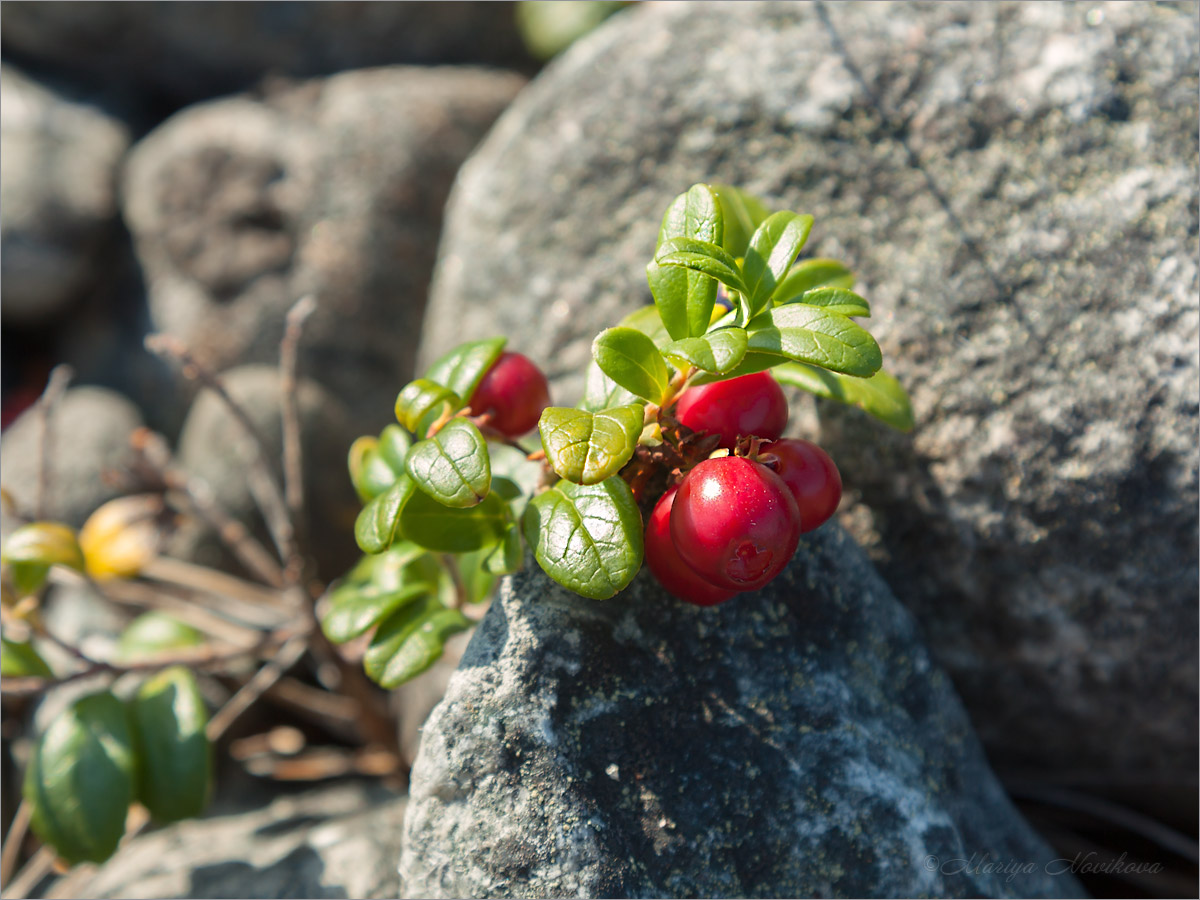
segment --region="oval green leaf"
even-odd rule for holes
[[[669,378],[667,365],[658,349],[650,338],[636,329],[619,326],[607,329],[599,334],[592,345],[593,358],[601,370],[616,383],[637,396],[656,404],[661,403],[667,389]]]
[[[394,688],[425,671],[441,656],[448,638],[469,628],[473,623],[459,611],[447,608],[434,598],[430,597],[423,601],[403,608],[383,622],[374,636],[364,658],[364,667],[368,676],[385,688]]]
[[[758,198],[738,188],[721,184],[710,185],[718,199],[723,213],[724,237],[720,243],[729,254],[736,258],[744,257],[752,234],[762,221],[769,216],[770,212]]]
[[[866,377],[878,371],[882,363],[881,352],[873,337],[860,326],[844,316],[820,308],[803,304],[790,304],[763,311],[747,326],[749,349],[785,357],[851,375]]]
[[[505,337],[464,343],[451,350],[434,362],[424,376],[426,380],[445,386],[459,397],[469,401],[480,381],[501,355],[506,344]]]
[[[793,302],[813,306],[817,306],[834,313],[848,317],[853,316],[870,317],[870,308],[868,302],[858,294],[845,288],[825,287],[808,291],[793,300]]]
[[[200,815],[207,804],[212,780],[212,746],[205,732],[209,717],[205,703],[192,672],[181,666],[175,666],[158,673],[143,684],[131,702],[130,709],[137,758],[136,797],[149,811],[156,821],[164,824]]]
[[[547,459],[560,477],[579,484],[595,484],[617,473],[631,458],[643,425],[644,407],[637,403],[593,413],[569,408],[549,407],[542,413],[538,426]]]
[[[717,244],[685,238],[674,238],[664,242],[657,252],[654,262],[663,267],[681,267],[707,275],[718,280],[731,289],[743,294],[748,292],[735,259]],[[702,333],[709,323],[706,316],[704,326],[698,333]],[[671,332],[670,324],[664,314],[664,322]],[[672,337],[677,336],[671,331]],[[680,337],[692,336],[685,334]]]
[[[781,383],[799,387],[816,395],[858,407],[886,424],[903,432],[911,431],[915,424],[910,400],[904,389],[894,377],[881,370],[868,378],[848,376],[800,363],[786,363],[775,368],[772,372]]]
[[[709,276],[699,272],[659,266],[652,262],[646,271],[653,297],[665,328],[673,339],[703,334],[716,298],[716,282]],[[657,247],[674,238],[688,238],[718,245],[722,243],[724,230],[722,209],[715,194],[706,184],[696,184],[675,199],[666,211],[658,236]]]
[[[395,414],[398,421],[405,429],[418,435],[423,435],[431,424],[448,409],[451,413],[461,408],[462,403],[458,395],[447,387],[425,379],[417,379],[404,387],[398,395],[395,406]]]
[[[141,615],[130,624],[121,635],[117,649],[117,657],[120,661],[128,663],[151,660],[178,650],[198,647],[205,643],[204,635],[193,627],[166,613],[154,611]]]
[[[405,474],[400,476],[388,490],[376,497],[360,511],[355,524],[355,536],[358,546],[366,553],[379,553],[387,549],[398,536],[400,515],[409,500],[417,493],[415,483]]]
[[[607,599],[626,587],[640,568],[643,557],[643,534],[640,513],[629,486],[618,476],[595,485],[583,486],[564,481],[529,501],[524,518],[525,536],[538,562],[551,578],[568,589],[591,599]]]
[[[787,358],[771,353],[748,351],[738,365],[731,370],[723,374],[709,373],[699,373],[690,379],[689,385],[697,386],[735,378],[764,371],[771,370],[787,363]]]
[[[760,224],[751,237],[743,265],[743,276],[746,286],[752,315],[767,306],[773,293],[792,265],[808,237],[813,223],[813,216],[781,211],[770,216]]]
[[[399,532],[407,539],[427,549],[438,552],[463,553],[493,545],[502,539],[510,521],[508,504],[493,491],[477,506],[464,509],[444,506],[422,491],[413,494],[401,511],[399,521]]]
[[[0,677],[27,677],[52,678],[54,673],[30,643],[12,641],[6,638],[0,638]]]
[[[327,607],[321,619],[322,629],[328,638],[335,643],[344,643],[358,636],[404,605],[424,595],[437,593],[442,568],[425,550],[408,541],[399,541],[381,556],[367,559],[385,559],[386,564],[369,571],[367,580],[355,579],[363,572],[357,567],[344,582],[330,592]]]
[[[672,340],[655,305],[641,307],[623,318],[618,322],[619,326],[632,328],[641,332],[647,336],[659,347]]]
[[[587,365],[584,396],[579,404],[579,408],[593,412],[610,407],[625,405],[637,400],[636,396],[619,385],[605,374],[593,359]]]
[[[102,862],[112,856],[125,829],[125,819],[134,795],[134,753],[126,708],[108,691],[82,697],[54,720],[33,749],[22,789],[31,810],[31,826],[36,835],[69,863]]]
[[[405,465],[409,475],[420,489],[443,505],[459,508],[475,506],[482,501],[490,489],[491,477],[490,459],[486,442],[478,428],[464,417],[451,420],[428,440],[421,441],[414,445],[408,454]]]
[[[838,261],[822,258],[813,258],[797,263],[778,286],[773,297],[774,302],[781,304],[791,301],[808,291],[821,287],[838,287],[848,289],[853,288],[855,280],[853,275],[847,267]]]
[[[663,348],[664,355],[673,360],[713,373],[723,374],[738,366],[747,353],[748,341],[746,331],[738,326],[720,329],[701,336],[673,342]]]

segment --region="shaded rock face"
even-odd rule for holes
[[[695,181],[733,182],[817,219],[805,255],[842,258],[858,273],[887,366],[911,391],[918,426],[911,436],[894,435],[856,412],[821,405],[821,442],[838,462],[849,494],[842,516],[922,623],[934,652],[955,680],[995,761],[1045,772],[1089,769],[1192,776],[1197,748],[1197,398],[1200,393],[1197,298],[1197,6],[1010,4],[658,4],[623,14],[573,48],[530,85],[463,169],[450,203],[426,324],[423,363],[462,340],[502,333],[549,370],[557,403],[576,401],[594,334],[650,299],[644,273],[665,204]]]
[[[298,3],[284,2],[258,6],[235,2],[163,4],[142,9],[99,2],[78,2],[62,9],[49,9],[36,2],[4,2],[4,52],[66,72],[126,82],[130,91],[160,95],[173,102],[201,99],[247,87],[266,75],[312,76],[347,69],[399,63],[472,62],[503,65],[525,61],[510,3],[462,3],[348,4],[333,2]]]
[[[789,569],[764,590],[707,610],[667,598],[646,573],[610,602],[585,601],[550,582],[533,563],[504,584],[426,726],[413,774],[400,868],[405,897],[684,896],[1075,896],[1080,889],[1071,877],[1046,874],[1053,854],[1019,817],[991,772],[955,693],[917,638],[915,625],[844,530],[832,525],[805,537]],[[1029,865],[1018,877],[957,871],[945,861],[969,859],[974,852]]]
[[[7,64],[0,71],[0,153],[5,161],[0,173],[0,276],[3,281],[2,319],[5,325],[45,325],[101,279],[101,263],[117,229],[116,174],[130,139],[124,127],[94,107],[67,100]]]
[[[243,96],[192,107],[169,120],[135,147],[125,174],[124,209],[146,277],[153,327],[180,336],[204,362],[218,370],[246,362],[277,362],[285,311],[303,295],[314,294],[320,306],[305,328],[301,352],[302,370],[331,389],[376,430],[388,421],[395,395],[410,373],[446,195],[459,164],[523,83],[518,76],[481,70],[396,68],[358,71],[271,92],[265,99]]]

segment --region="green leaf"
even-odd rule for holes
[[[878,345],[868,332],[848,318],[818,307],[801,304],[791,304],[763,311],[747,325],[749,349],[786,357],[795,361],[808,363],[852,375],[864,377],[874,374],[881,367],[882,357]]]
[[[572,482],[588,485],[595,484],[617,473],[631,458],[643,425],[645,409],[637,403],[592,413],[568,408],[550,407],[543,412],[538,425],[547,459],[558,475]]]
[[[366,553],[378,553],[388,548],[398,535],[399,523],[401,513],[410,500],[417,493],[415,484],[407,474],[400,476],[388,490],[374,498],[358,515],[355,525],[355,536],[358,546]]]
[[[153,611],[141,615],[130,624],[121,635],[117,649],[117,659],[127,663],[147,661],[183,649],[198,647],[206,643],[203,634],[189,625],[166,613]]]
[[[607,599],[626,587],[640,568],[643,557],[643,535],[640,513],[629,486],[615,475],[597,485],[581,486],[564,480],[530,501],[524,516],[525,536],[542,568],[558,583],[579,594],[594,599]]]
[[[212,748],[205,730],[209,719],[204,700],[192,672],[185,667],[175,666],[158,673],[143,684],[129,705],[137,762],[136,797],[150,812],[156,821],[164,824],[200,815],[207,804],[212,780]]]
[[[725,373],[736,367],[745,356],[748,344],[746,330],[736,327],[720,329],[698,337],[672,342],[663,348],[663,353],[669,358],[701,369],[708,372]]]
[[[670,336],[666,329],[658,310],[654,305],[640,307],[620,320],[617,325],[635,329],[650,337],[656,346],[661,346],[671,340]]]
[[[510,527],[501,543],[487,553],[483,560],[482,567],[485,571],[495,576],[508,575],[520,570],[523,563],[523,550],[521,540],[521,530],[514,525]]]
[[[507,503],[494,493],[490,493],[481,503],[468,509],[446,507],[423,492],[415,492],[404,507],[400,515],[399,531],[407,539],[432,551],[455,553],[467,552],[494,544],[503,537],[510,520]]]
[[[806,292],[798,297],[794,298],[792,302],[821,307],[828,311],[845,316],[857,316],[866,317],[870,316],[870,308],[868,302],[859,295],[847,289],[841,288],[818,288]]]
[[[35,746],[26,771],[23,793],[32,810],[31,827],[38,837],[69,863],[102,862],[113,854],[125,829],[126,814],[134,795],[133,783],[135,759],[126,709],[114,695],[106,691],[80,698],[54,720]]]
[[[54,673],[30,643],[12,641],[6,638],[0,638],[0,677],[27,677],[52,678]]]
[[[506,344],[506,338],[495,338],[461,344],[435,361],[423,377],[427,380],[445,386],[468,403],[483,377],[499,358]]]
[[[382,623],[364,657],[364,667],[369,677],[385,688],[394,688],[429,668],[441,655],[448,638],[471,627],[472,622],[458,610],[448,609],[435,599],[429,598],[422,602],[401,609]]]
[[[882,370],[867,378],[859,378],[840,374],[800,363],[786,363],[774,369],[774,375],[781,383],[799,387],[816,395],[858,407],[897,430],[908,432],[914,427],[913,413],[908,395],[896,379]]]
[[[323,633],[334,643],[345,643],[365,632],[391,613],[422,596],[433,594],[438,588],[437,582],[419,576],[398,588],[385,591],[374,585],[359,586],[346,584],[330,594],[330,606],[321,620]]]
[[[659,266],[682,267],[692,271],[700,272],[718,280],[731,289],[746,294],[747,290],[735,259],[720,246],[712,243],[685,238],[673,238],[663,243],[656,254],[655,261]],[[663,318],[672,336],[676,337],[665,314]],[[704,328],[709,324],[706,317]]]
[[[807,239],[813,223],[812,215],[801,215],[788,211],[780,211],[770,216],[760,224],[752,236],[744,258],[743,277],[746,284],[751,314],[755,313],[767,306],[778,284],[789,270]]]
[[[711,373],[699,373],[690,379],[689,384],[695,386],[726,380],[773,369],[787,363],[787,358],[771,353],[751,351],[746,354],[738,365],[731,370],[723,374]]]
[[[36,522],[22,526],[14,531],[5,542],[0,557],[0,561],[11,566],[15,586],[21,595],[31,594],[37,591],[44,582],[50,567],[54,565],[62,565],[82,572],[85,568],[85,560],[74,530],[63,524],[55,522]]]
[[[491,481],[490,459],[486,442],[478,428],[465,418],[455,418],[450,421],[431,438],[417,443],[409,453],[406,462],[406,471],[420,489],[444,505],[459,508],[475,506],[488,494]]]
[[[719,184],[710,185],[718,199],[723,213],[724,229],[725,233],[722,245],[731,256],[737,258],[744,257],[750,241],[750,237],[762,221],[771,214],[758,198],[735,187]]]
[[[463,404],[458,395],[449,388],[426,379],[417,379],[404,387],[398,396],[395,406],[395,414],[398,421],[409,431],[419,435],[425,434],[430,425],[449,408],[449,412],[454,412],[461,408]]]
[[[647,277],[662,321],[670,336],[677,339],[705,333],[716,296],[716,282],[707,274],[661,266],[653,262],[647,267]],[[674,238],[687,238],[717,245],[721,243],[724,231],[722,210],[715,194],[705,184],[696,184],[685,193],[676,197],[666,212],[659,233],[657,247]]]
[[[388,466],[397,478],[404,471],[404,466],[407,455],[413,443],[412,437],[404,430],[397,425],[387,425],[379,435],[378,452],[380,457]]]
[[[639,331],[626,327],[615,327],[607,329],[599,334],[592,345],[592,355],[599,368],[617,384],[636,395],[656,404],[662,403],[669,381],[668,368],[661,354],[651,339]]]
[[[625,405],[638,399],[635,395],[619,385],[605,374],[593,358],[587,366],[584,396],[579,404],[579,408],[592,412],[611,407]]]
[[[778,286],[773,298],[776,303],[786,303],[808,291],[820,287],[839,287],[849,289],[854,286],[854,275],[841,263],[832,259],[816,258],[803,261],[795,265]]]

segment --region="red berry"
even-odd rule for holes
[[[678,490],[670,520],[670,534],[681,557],[701,577],[724,589],[746,591],[763,587],[785,567],[799,545],[800,517],[795,499],[780,477],[764,466],[744,458],[727,456],[704,460],[687,474]]]
[[[505,351],[483,377],[470,400],[469,407],[474,416],[491,412],[490,426],[508,437],[521,436],[536,426],[543,411],[550,403],[549,387],[546,377],[535,364],[523,355]]]
[[[721,447],[733,449],[739,436],[757,436],[767,440],[777,440],[781,435],[788,419],[787,401],[781,387],[767,371],[701,386],[689,388],[679,396],[674,413],[681,423],[692,430],[721,434]]]
[[[678,487],[671,487],[658,502],[651,514],[645,530],[645,559],[651,571],[662,587],[679,599],[698,606],[713,606],[724,602],[735,596],[736,592],[717,587],[701,578],[679,555],[670,534],[670,515]]]
[[[823,449],[809,441],[797,439],[784,439],[762,447],[761,452],[774,455],[779,463],[772,468],[788,487],[797,501],[801,520],[801,534],[816,529],[831,517],[838,507],[842,492],[842,483],[839,471],[833,461]]]

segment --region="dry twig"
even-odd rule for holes
[[[51,371],[47,385],[38,403],[39,439],[39,462],[35,511],[37,520],[44,519],[48,512],[49,485],[52,473],[53,423],[53,415],[54,409],[64,393],[74,373],[70,366],[62,364],[57,366]]]

